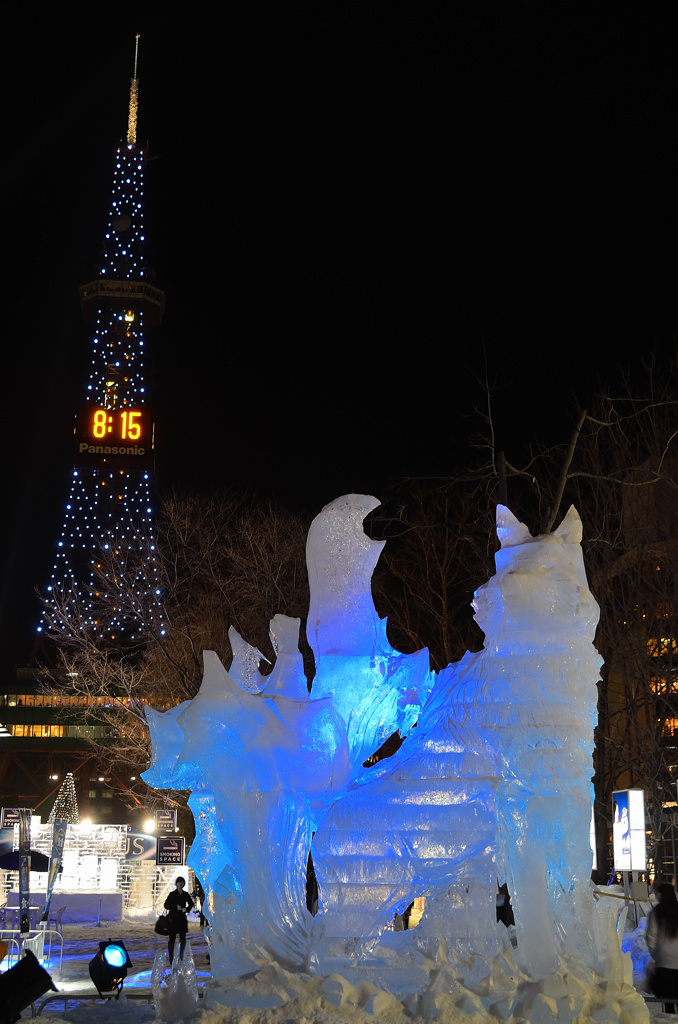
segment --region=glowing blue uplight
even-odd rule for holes
[[[108,965],[117,968],[123,966],[127,959],[127,954],[119,945],[108,945],[103,953],[104,959]]]

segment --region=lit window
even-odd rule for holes
[[[648,638],[647,645],[648,654],[653,657],[665,656],[670,653],[678,653],[678,643],[675,638],[662,637],[658,638]]]

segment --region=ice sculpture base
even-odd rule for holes
[[[172,965],[165,950],[156,953],[152,971],[151,986],[153,993],[157,1020],[178,1019],[184,1020],[197,1010],[199,1005],[199,995],[194,961],[189,940],[187,940],[183,958],[179,955],[178,944]]]
[[[574,958],[562,958],[560,971],[536,981],[522,974],[509,952],[488,960],[476,956],[463,964],[453,957],[450,963],[423,961],[416,965],[405,962],[354,966],[337,964],[337,972],[321,976],[288,972],[274,962],[248,977],[240,976],[206,984],[204,995],[204,1008],[228,1007],[227,1024],[252,1021],[252,1010],[263,1010],[267,1024],[282,1024],[291,1020],[318,1019],[339,1024],[379,1021],[390,1024],[436,1020],[443,1024],[487,1024],[529,1022],[533,1024],[551,1024],[555,1021],[582,1024],[604,1021],[610,1024],[648,1024],[650,1017],[643,999],[630,984],[601,977]]]

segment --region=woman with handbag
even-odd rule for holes
[[[175,879],[175,889],[170,893],[165,901],[164,906],[169,912],[168,952],[170,964],[172,963],[176,936],[179,935],[180,941],[180,959],[183,959],[187,932],[187,913],[193,908],[194,904],[192,896],[184,890],[186,882],[184,877],[180,876]]]
[[[650,912],[647,923],[646,936],[647,946],[654,963],[654,969],[649,977],[649,987],[654,995],[665,1000],[678,999],[678,902],[672,884],[662,883],[655,888],[659,901],[658,905]],[[666,1012],[674,1012],[674,1003],[666,1001]]]

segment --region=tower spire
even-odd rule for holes
[[[138,56],[139,34],[134,38],[136,39],[135,46],[134,73],[131,82],[128,123],[127,141],[128,145],[136,145],[137,112],[138,102],[138,90],[137,67]]]

